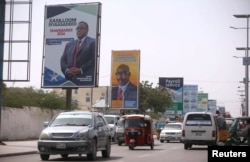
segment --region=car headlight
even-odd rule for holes
[[[84,140],[88,139],[88,132],[81,132],[76,136],[76,140]]]
[[[49,135],[46,133],[42,132],[39,137],[40,140],[48,140],[49,139]]]

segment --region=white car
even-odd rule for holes
[[[115,142],[116,136],[115,132],[116,130],[117,123],[120,117],[119,115],[106,115],[108,114],[104,115],[104,116],[108,123],[110,130],[112,141]]]
[[[163,143],[165,141],[169,142],[170,141],[178,141],[182,142],[181,137],[182,139],[182,123],[169,123],[165,125],[165,126],[162,130],[160,134],[160,142]]]

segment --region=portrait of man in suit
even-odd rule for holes
[[[95,52],[96,46],[95,48],[96,41],[95,39],[88,36],[89,27],[87,23],[83,21],[79,21],[76,30],[77,39],[69,42],[66,45],[63,53],[60,60],[61,70],[65,76],[65,79],[69,80],[76,84],[77,85],[92,85],[94,82],[96,63],[96,50]]]
[[[131,73],[128,65],[124,64],[120,64],[117,68],[115,73],[116,79],[118,83],[118,86],[112,87],[112,100],[123,100],[125,103],[125,108],[126,106],[126,105],[131,105],[131,106],[132,107],[136,105],[137,101],[137,86],[132,83],[131,83],[130,79]],[[128,103],[132,103],[130,104],[126,104],[126,102]],[[127,107],[131,107],[129,106]]]

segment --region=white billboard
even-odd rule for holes
[[[42,85],[43,88],[47,88],[82,87],[91,87],[98,86],[99,62],[100,18],[101,3],[85,3],[83,4],[52,5],[45,6],[44,35],[44,47],[43,62]]]

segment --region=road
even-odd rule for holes
[[[129,150],[127,146],[123,145],[119,146],[116,144],[112,144],[111,158],[107,159],[103,159],[101,156],[101,152],[98,152],[97,156],[98,156],[96,161],[125,162],[134,162],[132,161],[141,162],[167,162],[165,161],[174,162],[180,162],[184,161],[197,162],[207,162],[207,146],[193,146],[191,150],[184,150],[184,147],[182,143],[161,143],[157,140],[155,140],[155,146],[152,151],[149,146],[141,147],[136,147],[135,150]],[[39,154],[28,154],[30,155],[13,156],[0,158],[1,162],[19,161],[32,162],[41,162]],[[51,155],[49,161],[87,161],[85,154],[81,157],[74,155],[69,155],[68,159],[64,159],[59,155]]]

